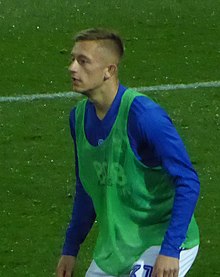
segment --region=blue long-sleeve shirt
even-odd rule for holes
[[[148,98],[141,96],[137,96],[133,101],[130,108],[128,122],[128,135],[132,150],[138,159],[144,164],[148,166],[162,166],[172,178],[175,188],[175,195],[171,219],[161,247],[160,254],[169,256],[179,258],[180,247],[185,239],[188,227],[198,199],[200,185],[197,174],[193,168],[183,143],[170,119],[164,110],[157,104]],[[90,230],[95,220],[96,215],[91,198],[84,189],[79,178],[77,152],[75,134],[75,107],[70,114],[70,128],[75,146],[76,180],[76,191],[71,221],[67,230],[65,242],[63,248],[63,255],[71,255],[76,256],[79,250],[81,244]],[[96,114],[94,105],[89,100],[87,103],[85,117],[85,131],[88,141],[95,146],[101,143],[108,136],[116,118],[120,104],[122,96],[127,89],[120,84],[117,94],[111,106],[104,119],[100,120]]]

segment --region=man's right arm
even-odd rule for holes
[[[66,232],[66,235],[62,253],[62,255],[66,255],[77,256],[81,244],[85,239],[91,228],[95,220],[96,215],[94,209],[92,201],[88,194],[85,191],[81,183],[77,181],[76,188],[76,192],[74,200],[73,210],[72,213],[72,217]]]
[[[59,261],[57,269],[57,277],[67,277],[71,275],[74,270],[76,259],[78,253],[81,245],[85,239],[91,228],[95,220],[96,215],[93,206],[92,200],[84,190],[81,184],[76,184],[76,193],[75,195],[73,209],[72,213],[72,217],[66,232],[66,235],[62,253],[62,255]]]
[[[72,270],[74,269],[76,257],[79,251],[81,243],[84,241],[92,226],[95,220],[96,215],[94,209],[92,201],[90,197],[86,192],[83,187],[79,177],[78,164],[77,150],[76,146],[75,129],[75,108],[70,114],[70,124],[71,134],[73,138],[75,147],[75,158],[76,180],[76,191],[74,199],[74,203],[72,213],[72,217],[66,232],[66,235],[61,258],[58,264],[57,271],[57,277],[66,277],[71,276]]]

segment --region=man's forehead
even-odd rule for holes
[[[78,53],[82,54],[82,52],[85,56],[86,54],[88,55],[92,53],[94,54],[96,52],[98,53],[100,49],[100,46],[98,42],[96,41],[79,41],[74,44],[76,45],[74,45],[71,53],[74,54],[78,54]]]

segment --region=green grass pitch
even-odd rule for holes
[[[125,40],[126,52],[120,70],[120,79],[123,84],[134,87],[175,83],[189,83],[219,80],[220,61],[220,4],[213,0],[207,1],[135,0],[119,1],[113,0],[103,4],[102,0],[77,1],[1,0],[0,5],[0,96],[14,96],[24,94],[63,92],[71,90],[71,83],[67,69],[69,61],[73,34],[84,28],[100,26],[118,30]],[[70,218],[75,181],[73,143],[70,135],[68,123],[69,111],[76,103],[74,99],[39,100],[31,102],[0,103],[0,172],[1,176],[0,187],[0,201],[1,205],[0,216],[0,277],[43,277],[54,276],[68,222]],[[195,277],[205,276],[211,277],[220,275],[219,265],[220,243],[219,231],[220,227],[219,213],[220,145],[220,88],[199,88],[161,92],[152,92],[148,95],[157,101],[168,111],[184,141],[201,181],[201,193],[196,212],[196,217],[200,227],[201,237],[201,247],[197,260],[188,276]],[[80,250],[75,277],[83,277],[91,259],[97,229],[96,224]]]

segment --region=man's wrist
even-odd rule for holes
[[[177,248],[171,245],[164,243],[161,246],[161,248],[159,254],[162,255],[171,257],[179,259],[181,250],[181,248]]]
[[[77,257],[79,250],[79,248],[76,248],[72,249],[74,248],[71,249],[64,246],[62,250],[62,255],[71,256]]]

